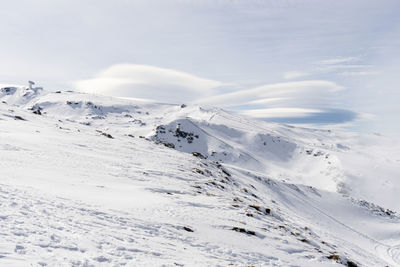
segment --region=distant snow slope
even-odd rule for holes
[[[0,88],[0,266],[183,266],[252,266],[329,266],[339,264],[351,266],[400,266],[400,219],[395,211],[400,211],[400,202],[397,193],[400,188],[399,145],[384,136],[365,135],[297,128],[252,120],[214,108],[147,103],[71,92],[52,92],[15,86]]]

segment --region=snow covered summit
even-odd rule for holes
[[[121,266],[177,265],[194,266],[216,265],[251,266],[316,266],[341,264],[349,266],[398,266],[400,262],[399,210],[400,206],[396,192],[400,189],[399,150],[388,138],[375,135],[361,135],[330,131],[305,129],[253,120],[216,108],[152,103],[63,91],[52,92],[33,87],[5,86],[0,89],[0,173],[1,221],[0,266]]]

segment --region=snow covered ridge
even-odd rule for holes
[[[299,128],[257,121],[235,115],[216,108],[149,103],[64,91],[51,92],[38,88],[7,86],[0,89],[0,250],[0,266],[160,266],[247,266],[330,266],[335,265],[358,266],[400,266],[399,200],[397,194],[399,187],[399,147],[389,139],[375,135],[360,135]]]

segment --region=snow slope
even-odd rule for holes
[[[396,211],[400,211],[400,202],[397,196],[400,158],[398,145],[386,137],[297,128],[252,120],[214,108],[160,104],[69,92],[52,92],[15,86],[0,88],[0,266],[222,266],[332,266],[340,264],[351,266],[400,266],[400,223]]]

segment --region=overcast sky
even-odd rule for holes
[[[400,0],[323,0],[146,0],[112,0],[52,0],[22,1],[16,0],[2,2],[0,21],[0,83],[24,84],[30,79],[50,90],[69,89],[118,96],[147,98],[162,102],[195,103],[218,106],[254,117],[273,121],[330,127],[342,126],[356,131],[388,133],[400,132],[400,51]]]

